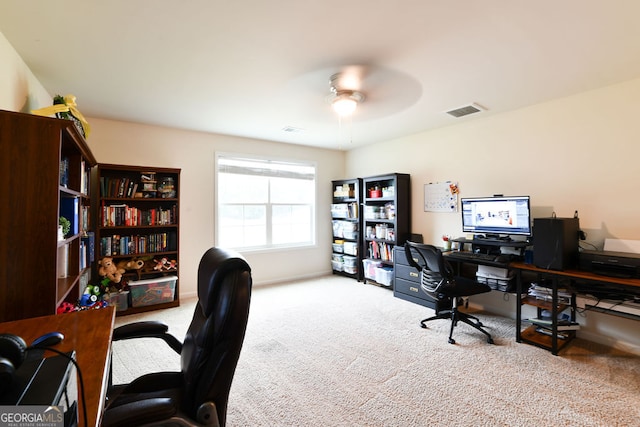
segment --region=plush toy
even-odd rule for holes
[[[141,259],[135,258],[131,258],[133,259],[119,261],[117,265],[117,269],[125,271],[134,270],[139,270],[143,268],[144,266],[144,261]]]
[[[177,268],[177,261],[175,260],[170,260],[166,267],[167,270],[176,270]]]
[[[67,313],[71,312],[76,311],[76,306],[68,302],[63,302],[58,306],[57,310],[57,314]]]
[[[159,260],[154,259],[155,264],[156,263],[153,269],[157,271],[161,271],[166,269],[166,266],[168,262],[167,258],[164,257]]]
[[[109,257],[105,257],[98,261],[99,268],[98,273],[101,277],[105,277],[115,283],[119,283],[125,270],[119,268],[113,263],[113,258]]]

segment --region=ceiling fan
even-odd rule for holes
[[[327,96],[327,100],[331,105],[333,109],[339,116],[343,117],[351,115],[355,110],[359,104],[365,100],[365,95],[360,91],[363,75],[362,68],[353,66],[341,72],[333,74],[329,79],[331,93]]]
[[[325,98],[335,112],[341,117],[346,117],[354,114],[357,108],[359,117],[363,119],[369,119],[382,117],[393,114],[410,106],[420,98],[422,91],[417,80],[403,73],[383,67],[364,65],[351,65],[343,67],[336,72],[335,68],[329,75],[329,93]]]

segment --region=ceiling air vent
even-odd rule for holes
[[[486,110],[484,108],[477,104],[474,103],[469,105],[458,108],[453,110],[447,111],[447,114],[457,118]]]
[[[303,132],[303,129],[301,128],[290,126],[286,126],[282,128],[282,131],[290,133],[296,133]]]

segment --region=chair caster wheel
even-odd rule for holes
[[[455,344],[455,340],[451,338],[449,338],[448,342],[451,344]]]
[[[421,328],[426,329],[427,329],[427,326],[425,324],[421,324]]]
[[[477,324],[479,327],[483,327],[484,325],[483,326],[482,322],[478,321]]]
[[[487,339],[487,343],[492,344],[494,344],[494,340],[490,337]]]

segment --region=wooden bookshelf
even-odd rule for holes
[[[124,271],[121,284],[179,275],[179,197],[180,169],[156,167],[107,164],[98,164],[92,171],[92,194],[94,202],[93,217],[95,221],[95,251],[94,276],[100,281],[97,262],[106,256],[111,257],[116,264],[133,260],[142,260],[145,264],[144,268]],[[130,289],[128,308],[118,310],[117,315],[130,314],[163,308],[179,306],[179,279],[175,284],[173,300],[160,298],[161,302],[140,306],[134,306],[133,291]],[[153,269],[154,265],[164,258],[170,265],[173,260],[176,266],[167,269]]]
[[[0,281],[0,322],[54,314],[62,302],[76,303],[90,278],[90,269],[83,258],[84,234],[92,228],[86,216],[89,203],[89,171],[96,161],[85,140],[71,121],[0,110],[0,144],[2,152],[0,159],[0,198],[3,204],[0,214],[0,259],[3,266]],[[71,218],[77,224],[76,231],[72,231],[62,239],[58,239],[58,225],[62,207],[68,201],[73,202],[77,208],[77,217]]]

